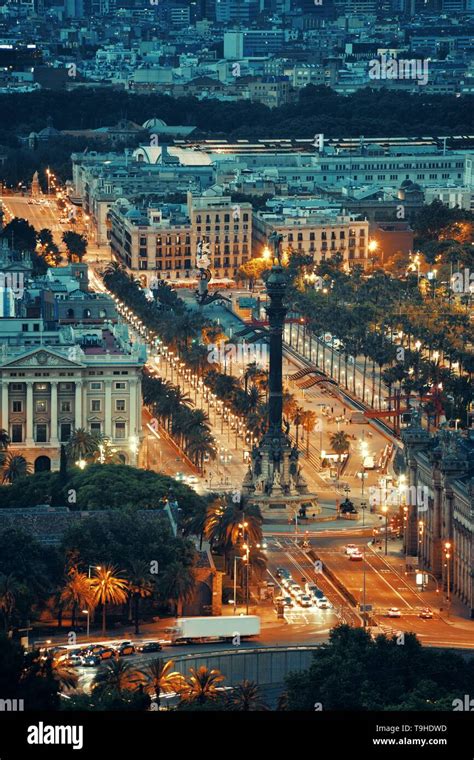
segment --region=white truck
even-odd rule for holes
[[[178,618],[171,634],[171,640],[173,644],[206,640],[234,640],[238,643],[243,637],[256,636],[260,633],[260,617],[252,615],[239,616],[199,617]]]

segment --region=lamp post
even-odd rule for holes
[[[381,507],[382,511],[385,516],[385,556],[387,556],[388,552],[388,507],[389,506],[385,505]]]
[[[237,560],[245,560],[245,557],[234,555],[234,600],[233,609],[234,615],[236,614],[237,600],[236,602],[237,590]]]
[[[90,606],[88,606],[87,613],[87,637],[89,640],[90,632]],[[91,570],[93,569],[100,570],[102,566],[96,566],[88,565],[88,577],[89,581],[91,578]]]
[[[451,551],[452,545],[448,540],[444,544],[444,550],[446,563],[447,575],[447,590],[446,599],[448,604],[448,608],[447,615],[449,618],[450,610],[451,599],[450,588],[450,567]]]

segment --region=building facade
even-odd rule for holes
[[[81,428],[107,437],[124,463],[135,463],[142,434],[141,413],[141,370],[146,358],[145,346],[131,345],[127,327],[123,324],[75,327],[54,325],[45,330],[43,319],[0,319],[1,350],[0,358],[0,428],[6,430],[10,438],[12,450],[22,454],[36,471],[59,468],[60,446],[67,443],[74,429]]]
[[[149,285],[156,279],[171,281],[177,284],[189,285],[189,281],[197,278],[196,259],[198,244],[207,253],[214,280],[233,280],[239,267],[251,256],[252,222],[252,208],[250,203],[232,204],[230,197],[224,196],[217,190],[212,188],[198,197],[189,192],[187,206],[164,206],[138,210],[117,204],[110,210],[110,243],[113,255],[129,269],[140,274],[141,281]]]
[[[261,255],[269,236],[275,231],[284,236],[284,246],[313,257],[316,265],[340,252],[347,270],[356,264],[366,268],[368,261],[369,221],[356,221],[350,217],[309,213],[298,215],[293,211],[288,214],[257,212],[254,217],[254,249],[257,255]]]
[[[465,606],[470,617],[474,619],[474,436],[472,430],[465,434],[442,429],[437,436],[431,436],[420,427],[415,415],[415,422],[402,432],[408,485],[422,490],[427,497],[422,499],[419,504],[410,504],[406,508],[405,550],[407,557],[415,557],[419,568],[427,570],[435,576],[444,592],[445,604],[453,595]]]

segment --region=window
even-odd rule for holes
[[[115,402],[115,410],[118,412],[125,412],[125,400],[123,399],[117,399]]]
[[[13,424],[11,427],[11,439],[12,443],[21,443],[23,440],[23,428],[22,424]]]
[[[37,413],[45,413],[47,410],[47,402],[44,400],[37,400],[35,404],[35,409]]]
[[[60,404],[60,411],[64,413],[72,412],[71,411],[71,402],[69,401],[61,401]]]
[[[102,382],[90,382],[89,386],[90,388],[90,390],[102,390]]]
[[[37,443],[46,443],[47,441],[47,425],[42,423],[43,424],[37,424],[36,427],[36,439],[35,439]]]
[[[35,383],[35,391],[45,391],[47,390],[47,386],[46,383]]]
[[[92,399],[91,402],[91,412],[100,412],[101,410],[101,400],[97,399]]]
[[[23,406],[22,401],[12,401],[12,412],[15,413],[21,413],[23,410]]]
[[[125,390],[127,385],[125,381],[116,381],[114,384],[115,389],[118,390]]]
[[[101,423],[99,422],[91,422],[90,426],[90,430],[92,434],[101,434]]]
[[[11,387],[10,385],[12,391],[23,391],[23,383],[11,383]]]
[[[126,431],[125,426],[125,422],[116,422],[115,425],[115,438],[118,439],[124,439],[125,437]]]
[[[60,426],[60,442],[63,443],[68,441],[71,436],[71,424],[69,423],[61,423]]]

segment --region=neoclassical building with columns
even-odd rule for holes
[[[411,505],[407,507],[407,518],[405,534],[405,550],[407,557],[418,557],[419,568],[429,570],[439,581],[445,595],[449,586],[450,593],[464,604],[470,617],[474,619],[474,430],[462,431],[441,430],[434,437],[421,427],[416,416],[413,423],[402,432],[408,485],[423,488],[428,498],[422,505]]]
[[[60,445],[67,442],[76,427],[108,436],[124,463],[135,464],[142,435],[141,369],[146,360],[145,345],[131,342],[126,324],[104,321],[100,324],[61,325],[57,322],[48,323],[41,318],[12,318],[0,320],[0,427],[8,432],[11,441],[10,450],[19,452],[31,463],[35,471],[59,468]]]

